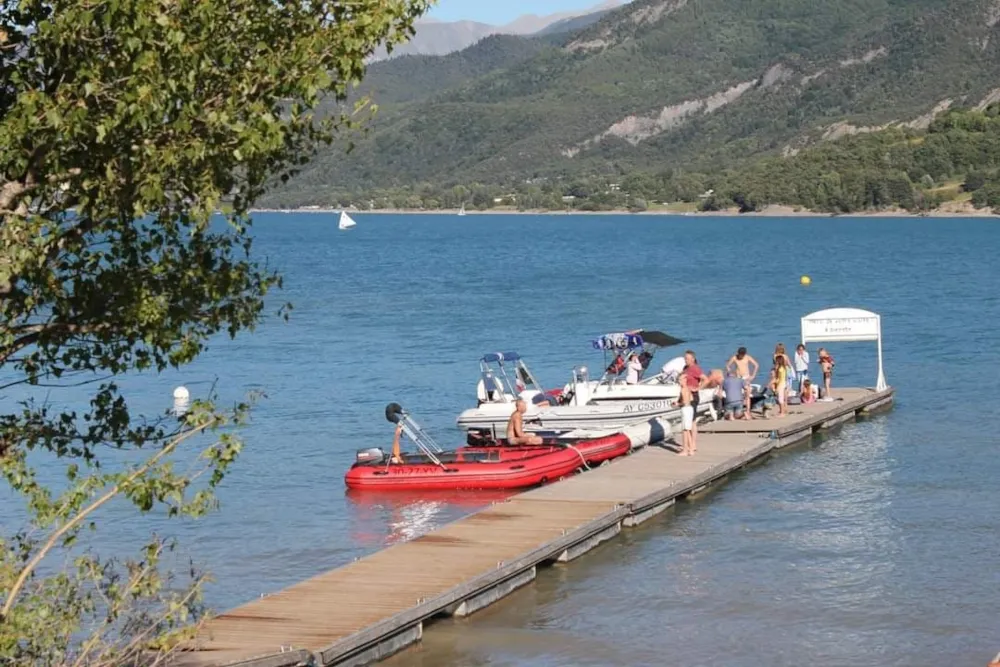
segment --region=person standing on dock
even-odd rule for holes
[[[773,365],[770,376],[771,388],[775,396],[779,409],[778,417],[784,417],[787,415],[788,379],[788,373],[787,356],[776,353],[773,360]]]
[[[700,399],[699,394],[699,390],[704,389],[708,385],[709,379],[698,364],[695,354],[692,350],[686,350],[684,356],[686,365],[680,379],[682,387],[686,385],[691,392],[691,408],[696,416]],[[692,425],[692,441],[694,445],[692,452],[696,451],[697,425],[696,419]]]
[[[752,356],[747,353],[746,347],[741,346],[733,357],[730,358],[726,365],[726,370],[735,369],[739,378],[743,381],[744,387],[744,405],[743,418],[749,420],[753,418],[750,410],[752,399],[752,382],[759,370],[759,364]]]
[[[824,347],[818,350],[818,359],[823,375],[823,392],[820,400],[825,401],[832,401],[833,399],[831,394],[832,374],[835,364],[833,359]]]
[[[681,407],[682,427],[682,444],[679,456],[694,456],[696,449],[696,436],[694,415],[695,411],[694,406],[694,398],[697,394],[693,392],[686,381],[680,382],[680,395],[677,404]]]
[[[801,392],[804,380],[808,379],[808,371],[810,359],[809,354],[804,344],[800,343],[797,347],[794,359],[794,366],[798,392]]]
[[[543,444],[543,440],[540,436],[534,435],[525,435],[523,428],[523,415],[527,408],[525,400],[518,398],[515,405],[515,410],[509,419],[506,430],[506,434],[507,444],[512,446],[527,445],[539,445]]]

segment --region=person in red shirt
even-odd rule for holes
[[[686,365],[681,375],[680,380],[685,383],[692,393],[692,399],[691,406],[694,410],[695,414],[695,419],[692,428],[692,436],[691,453],[697,452],[697,409],[699,401],[699,390],[705,388],[708,383],[709,379],[698,364],[695,354],[692,350],[687,350],[684,354]]]

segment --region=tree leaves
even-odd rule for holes
[[[74,658],[92,664],[124,664],[150,647],[167,651],[185,636],[177,628],[200,617],[200,575],[173,587],[158,568],[168,543],[155,538],[135,561],[103,561],[86,552],[83,527],[101,524],[96,510],[113,497],[126,498],[137,511],[197,517],[215,508],[215,492],[243,447],[231,429],[244,422],[250,403],[222,412],[209,401],[195,401],[181,419],[171,414],[150,418],[135,414],[111,377],[135,371],[158,371],[187,364],[200,354],[213,336],[252,330],[262,318],[265,295],[282,285],[279,274],[253,257],[249,208],[276,178],[289,175],[323,143],[357,126],[357,119],[318,119],[314,110],[324,97],[343,100],[379,42],[399,40],[429,4],[423,0],[368,0],[302,3],[267,0],[25,0],[0,4],[0,328],[0,364],[11,382],[25,386],[29,398],[0,415],[0,475],[23,502],[31,523],[0,538],[0,590],[4,591],[0,641],[0,662],[61,664]],[[29,391],[44,385],[47,392],[83,383],[92,386],[90,405],[64,410]],[[66,571],[38,573],[40,560],[57,552],[76,558]],[[38,481],[33,465],[63,469],[65,483],[51,489]],[[212,217],[224,195],[233,200],[225,221]],[[177,456],[191,445],[201,456]]]

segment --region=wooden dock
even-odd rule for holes
[[[539,567],[572,560],[629,527],[649,519],[684,498],[701,490],[772,451],[807,439],[814,433],[892,404],[894,389],[878,391],[867,389],[837,389],[837,401],[790,407],[788,417],[737,421],[719,421],[699,425],[698,454],[680,458],[668,447],[649,447],[597,469],[516,496],[412,540],[398,544],[212,618],[190,652],[185,652],[178,663],[186,667],[237,665],[242,667],[355,666],[378,661],[421,639],[425,624],[442,615],[469,615],[532,581]]]

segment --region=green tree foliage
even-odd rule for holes
[[[0,535],[0,664],[117,665],[163,657],[185,633],[171,634],[199,619],[200,578],[181,586],[158,566],[170,543],[152,538],[133,561],[103,560],[87,549],[100,509],[114,499],[127,499],[138,511],[197,516],[214,507],[213,493],[242,448],[229,426],[240,423],[248,406],[225,412],[198,400],[182,418],[146,419],[132,410],[113,378],[132,371],[157,371],[191,362],[214,334],[251,330],[261,319],[264,295],[281,284],[279,274],[251,258],[248,209],[274,179],[287,179],[323,145],[365,119],[349,111],[319,118],[314,111],[324,94],[342,101],[365,72],[364,61],[381,41],[395,43],[411,34],[413,20],[428,8],[425,0],[367,0],[305,3],[268,0],[14,0],[0,3],[0,355],[5,389],[25,398],[18,407],[9,401],[0,417],[0,474],[23,504],[24,526],[4,526]],[[83,383],[93,387],[88,406],[76,410],[41,401],[39,391]],[[209,221],[224,194],[232,196],[228,224]],[[60,485],[45,485],[37,470],[64,475]],[[192,469],[176,465],[182,447],[197,447],[183,459]]]
[[[964,180],[966,190],[978,193],[988,184],[995,181],[1000,162],[1000,105],[992,105],[983,110],[951,110],[936,117],[926,131],[890,129],[820,144],[791,157],[768,158],[746,168],[730,172],[720,179],[716,186],[721,195],[745,211],[758,210],[767,204],[797,205],[814,210],[842,213],[896,207],[911,210],[925,210],[939,204],[943,198],[933,190],[935,185],[948,180]],[[973,203],[980,206],[993,206],[985,193],[973,198]]]
[[[1000,103],[981,109],[950,110],[937,116],[926,130],[892,128],[819,143],[792,156],[763,158],[749,165],[710,175],[672,169],[662,172],[632,171],[625,175],[598,175],[563,181],[541,177],[497,185],[437,185],[424,182],[414,189],[407,186],[387,190],[346,192],[330,196],[342,205],[358,205],[364,201],[394,202],[394,206],[416,208],[456,207],[470,198],[477,208],[490,208],[513,197],[520,210],[575,208],[590,211],[648,208],[651,202],[695,202],[701,210],[712,211],[734,208],[741,212],[758,211],[770,204],[790,205],[810,210],[840,213],[897,208],[920,212],[932,209],[950,198],[946,182],[962,183],[962,191],[973,194],[971,202],[978,207],[996,208],[995,185],[1000,182]],[[952,196],[958,194],[957,184],[950,190]]]
[[[1000,215],[1000,179],[984,186],[973,194],[972,201],[974,205],[980,208],[991,208]]]

